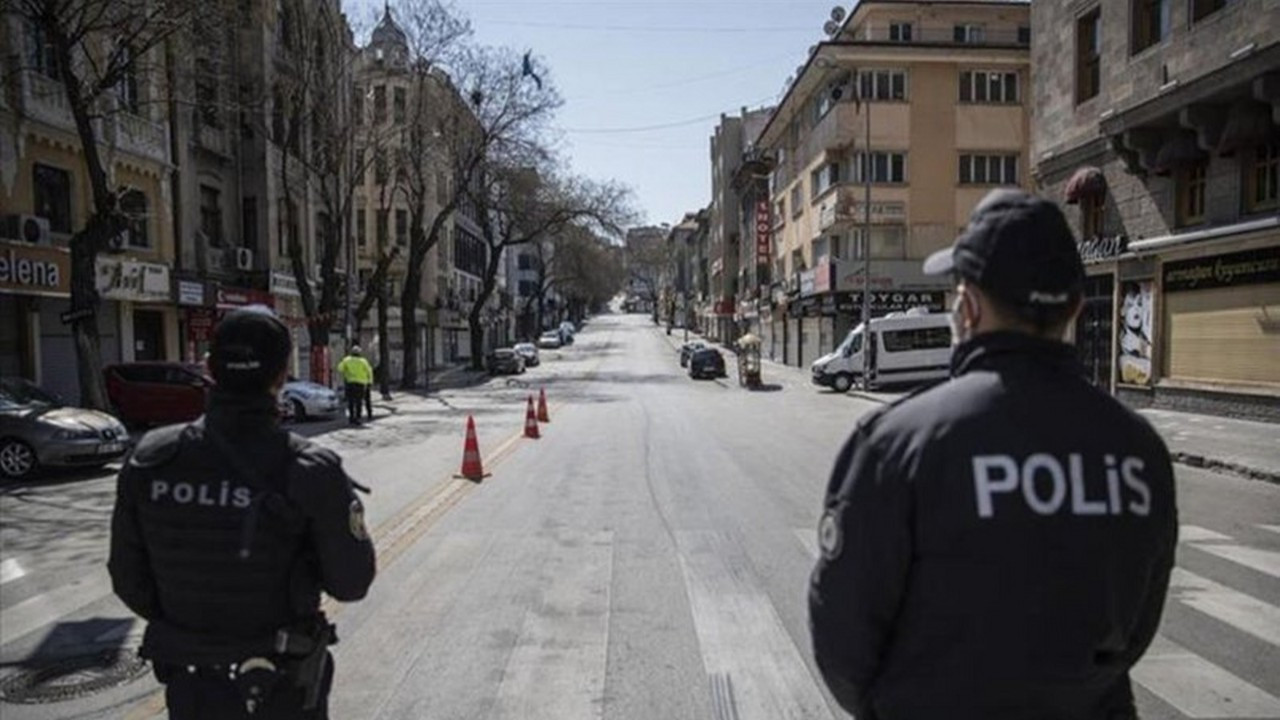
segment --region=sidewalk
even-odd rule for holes
[[[1269,482],[1280,484],[1280,425],[1224,417],[1163,410],[1148,409],[1140,411],[1164,438],[1175,461],[1193,467],[1204,468]],[[796,387],[809,384],[808,370],[764,359],[766,377],[783,379],[786,384]],[[899,398],[905,393],[849,390],[849,396],[884,404]],[[701,335],[690,333],[690,339],[705,340]]]

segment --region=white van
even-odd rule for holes
[[[905,312],[897,312],[870,321],[870,342],[865,342],[863,325],[854,328],[835,351],[816,360],[811,367],[813,384],[845,392],[860,380],[864,365],[863,352],[870,346],[870,385],[917,383],[943,379],[949,374],[952,351],[952,339],[948,314],[942,313],[929,313],[922,307]]]

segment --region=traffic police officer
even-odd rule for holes
[[[819,534],[821,553],[810,587],[810,620],[815,659],[836,701],[861,720],[1052,718],[1056,720],[1135,717],[1128,673],[1156,632],[1173,562],[1177,525],[1171,461],[1162,439],[1141,417],[1086,381],[1071,345],[1062,341],[1081,308],[1083,268],[1072,234],[1056,205],[1020,191],[999,190],[982,200],[956,244],[927,259],[926,273],[952,273],[957,281],[952,321],[956,342],[950,380],[882,410],[861,422],[839,455],[829,484]]]
[[[158,679],[165,684],[169,716],[175,720],[199,718],[325,718],[333,669],[327,646],[335,641],[332,627],[319,610],[321,590],[344,602],[363,598],[375,574],[374,548],[365,529],[363,508],[336,455],[278,427],[275,398],[285,379],[292,349],[289,330],[266,307],[230,313],[216,329],[208,365],[217,384],[204,417],[192,423],[153,430],[139,442],[119,476],[117,500],[113,516],[109,568],[116,594],[148,624],[140,653],[152,661]]]
[[[368,360],[363,357],[361,346],[355,345],[350,350],[349,354],[342,359],[336,368],[343,379],[348,409],[348,421],[352,426],[360,423],[361,408],[366,406],[368,419],[372,420],[371,387],[373,380],[373,370]]]

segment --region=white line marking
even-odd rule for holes
[[[26,571],[16,559],[10,558],[0,562],[0,584],[4,584],[20,578],[26,575]]]
[[[1180,526],[1179,533],[1179,541],[1193,543],[1197,542],[1229,542],[1233,540],[1230,536],[1205,528],[1198,526],[1185,524]]]
[[[4,620],[0,625],[0,645],[6,644],[44,626],[51,624],[107,595],[111,589],[109,576],[105,570],[96,570],[71,583],[25,600],[3,611]]]
[[[1274,533],[1280,534],[1280,525],[1264,524],[1259,524],[1255,527]]]
[[[749,565],[736,544],[722,534],[710,532],[678,532],[676,539],[705,670],[709,678],[723,677],[725,686],[733,688],[735,697],[727,699],[736,709],[739,720],[776,720],[780,718],[831,719],[831,714],[802,656],[784,627],[769,597],[759,588]]]
[[[1280,609],[1272,605],[1180,568],[1174,568],[1170,584],[1170,598],[1177,601],[1280,648]]]
[[[1280,700],[1177,644],[1158,635],[1144,657],[1131,671],[1132,678],[1189,718],[1274,718],[1280,716]]]
[[[794,528],[793,532],[810,557],[815,560],[818,558],[819,552],[817,541],[817,533],[816,529],[808,528]]]
[[[1195,548],[1218,556],[1275,578],[1280,578],[1280,552],[1258,549],[1232,544],[1194,544]]]
[[[613,551],[611,532],[569,533],[561,535],[543,573],[552,579],[535,606],[527,613],[521,635],[507,663],[492,717],[515,720],[557,720],[594,719],[601,718],[606,666]]]

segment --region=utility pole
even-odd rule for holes
[[[863,345],[862,390],[869,390],[870,384],[872,341],[869,324],[871,317],[871,246],[870,242],[871,230],[871,187],[873,167],[871,148],[871,108],[869,99],[862,97],[862,82],[855,80],[857,84],[857,92],[864,115],[864,141],[863,170],[864,192],[864,218],[862,306]],[[858,78],[858,74],[855,70],[854,79]]]

